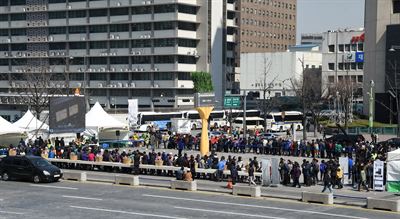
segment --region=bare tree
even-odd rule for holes
[[[271,74],[271,68],[272,64],[270,60],[268,60],[264,55],[264,67],[262,77],[258,80],[256,82],[256,87],[259,87],[261,92],[262,92],[262,98],[259,98],[258,105],[258,106],[260,110],[263,114],[264,124],[264,131],[266,131],[268,127],[267,126],[267,118],[268,114],[270,114],[276,102],[274,98],[271,98],[271,92],[274,87],[274,83],[275,83],[277,77],[272,77]]]
[[[331,95],[336,97],[337,113],[336,122],[340,124],[344,124],[344,129],[348,128],[348,123],[352,121],[353,117],[353,99],[358,96],[357,91],[359,85],[348,75],[342,77],[337,83],[329,88],[329,92]]]
[[[308,92],[307,87],[307,81],[305,77],[305,71],[304,56],[301,60],[299,57],[299,61],[301,64],[302,68],[301,77],[299,78],[293,78],[290,80],[292,85],[292,88],[296,95],[299,99],[301,103],[301,107],[303,116],[303,122],[302,120],[303,128],[303,140],[307,140],[306,123],[306,113],[308,108],[306,103],[307,103]]]
[[[31,110],[32,110],[38,119],[40,115],[44,110],[49,108],[50,98],[55,96],[64,95],[70,92],[67,85],[68,81],[66,79],[64,74],[54,74],[50,73],[50,68],[44,67],[38,67],[34,68],[28,68],[24,69],[22,76],[16,77],[11,74],[11,91],[19,98],[21,102],[26,103]]]

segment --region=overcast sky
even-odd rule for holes
[[[297,41],[298,43],[302,33],[314,33],[323,32],[340,28],[350,28],[348,27],[356,28],[363,27],[364,23],[364,0],[297,0],[298,9],[297,14]]]

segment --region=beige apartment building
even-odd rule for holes
[[[290,45],[295,45],[296,41],[296,24],[297,14],[296,10],[297,0],[241,0],[240,10],[241,12],[240,28],[241,34],[240,38],[241,46],[241,53],[273,52],[282,51],[286,51]]]

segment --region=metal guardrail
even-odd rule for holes
[[[347,133],[352,134],[371,134],[372,132],[379,135],[397,135],[397,128],[395,127],[374,128],[362,127],[356,127],[354,128],[347,128],[346,131]]]
[[[102,166],[122,168],[133,168],[133,164],[128,164],[113,162],[108,162],[100,161],[102,162],[91,161],[75,160],[65,159],[61,159],[49,158],[47,160],[53,163],[58,163],[75,164],[94,166]],[[139,169],[154,170],[175,171],[179,170],[182,168],[180,167],[173,166],[169,166],[161,165],[163,166],[154,165],[150,165],[140,164]],[[211,169],[197,168],[195,173],[214,174],[218,171],[215,169]],[[246,171],[238,171],[238,175],[241,176],[248,176],[248,172]],[[230,176],[230,171],[228,170],[224,170],[222,174]],[[255,172],[254,175],[256,176],[260,176],[263,174],[259,172]],[[190,168],[186,168],[187,171]]]

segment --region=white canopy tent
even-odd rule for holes
[[[15,127],[9,122],[2,117],[0,115],[0,144],[7,145],[12,144],[16,145],[20,140],[22,138],[26,138],[26,134],[25,130],[21,129],[22,128]]]
[[[400,160],[400,147],[399,149],[389,152],[388,151],[387,162],[388,162],[396,160]]]
[[[387,175],[386,179],[387,179],[386,185],[388,193],[389,192],[395,192],[399,193],[400,191],[400,149],[399,149],[389,152],[388,151],[387,162]]]
[[[41,136],[45,138],[47,138],[48,134],[49,126],[35,117],[30,110],[27,110],[27,111],[19,120],[12,124],[13,127],[19,128],[24,130],[28,133],[28,137],[31,138],[37,136]]]
[[[86,134],[92,135],[96,133],[100,140],[124,139],[129,131],[128,129],[128,125],[121,122],[116,119],[110,115],[106,112],[97,101],[88,113],[86,113]],[[120,130],[120,137],[116,136],[115,131]]]

